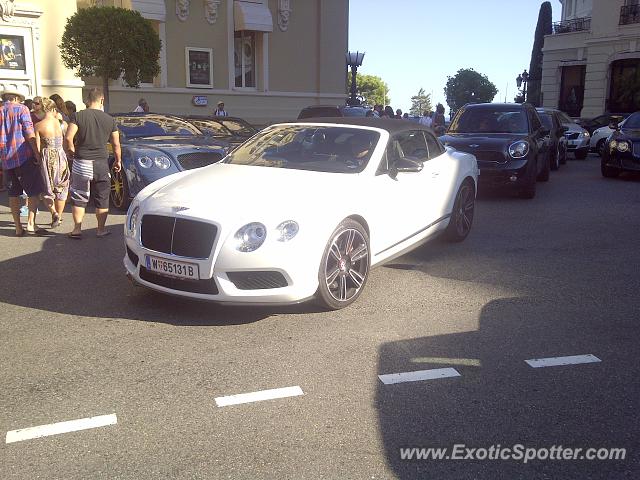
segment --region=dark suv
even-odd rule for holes
[[[457,150],[475,154],[480,170],[479,185],[486,187],[506,186],[515,189],[522,198],[534,198],[536,190],[536,181],[545,181],[549,179],[550,165],[548,159],[548,142],[544,139],[550,132],[543,125],[534,107],[528,104],[514,104],[485,103],[466,105],[458,111],[445,135],[439,138],[443,143]]]

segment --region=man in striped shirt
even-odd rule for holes
[[[22,236],[26,233],[20,221],[21,196],[24,192],[28,197],[28,205],[29,211],[26,232],[35,232],[35,218],[37,207],[40,197],[45,191],[45,183],[39,164],[40,156],[36,146],[35,135],[30,113],[27,107],[19,103],[24,101],[24,96],[16,91],[5,89],[2,93],[3,106],[0,110],[0,157],[6,176],[6,182],[8,187],[11,212],[15,225],[15,236]]]

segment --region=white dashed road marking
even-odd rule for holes
[[[388,374],[378,376],[381,381],[386,385],[399,383],[420,381],[461,376],[457,370],[453,368],[442,368],[438,369],[433,369],[409,372]]]
[[[44,425],[26,428],[7,432],[6,439],[6,444],[27,440],[77,431],[118,424],[116,414],[99,416]]]
[[[585,355],[580,355],[559,357],[555,357],[535,359],[525,360],[525,362],[534,368],[538,368],[547,367],[567,365],[601,362],[599,358],[591,354],[587,354]]]
[[[293,387],[288,387],[254,392],[242,394],[239,394],[215,398],[215,401],[218,407],[222,407],[227,406],[262,401],[281,398],[304,395],[302,390],[298,385]]]

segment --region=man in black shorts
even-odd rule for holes
[[[0,161],[5,174],[11,211],[15,226],[15,236],[22,236],[27,232],[36,234],[35,217],[40,195],[44,193],[46,188],[39,164],[39,153],[37,149],[32,119],[28,108],[20,103],[25,98],[20,92],[4,89],[1,93],[3,105],[0,109]],[[29,211],[28,220],[26,230],[22,225],[20,220],[21,196],[23,192],[27,194]]]
[[[98,225],[97,232],[97,237],[103,237],[111,233],[104,228],[108,217],[110,185],[109,156],[107,149],[107,143],[111,143],[115,160],[113,167],[116,172],[121,170],[121,150],[118,130],[114,118],[104,112],[103,107],[104,96],[102,90],[98,88],[92,88],[89,93],[87,110],[77,112],[75,120],[70,123],[65,137],[66,149],[69,156],[73,158],[70,191],[73,208],[74,228],[68,237],[75,239],[82,239],[82,223],[87,205],[93,193]]]

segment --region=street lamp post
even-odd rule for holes
[[[356,51],[357,52],[348,52],[346,56],[346,60],[347,66],[351,68],[351,74],[352,76],[351,81],[350,96],[347,101],[347,105],[354,106],[360,105],[360,101],[356,95],[357,90],[356,86],[356,82],[357,68],[362,65],[362,63],[365,53]]]
[[[529,78],[529,75],[525,69],[516,79],[518,89],[522,87],[522,94],[523,102],[524,104],[527,100],[527,86]]]

